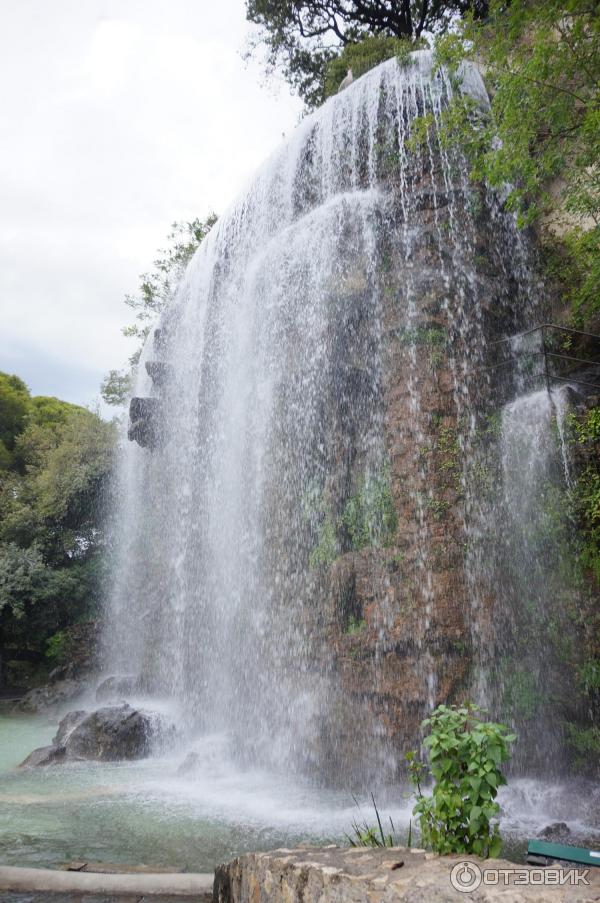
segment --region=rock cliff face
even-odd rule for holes
[[[490,349],[495,339],[523,328],[538,310],[531,275],[523,260],[507,260],[507,248],[514,250],[516,238],[485,191],[461,184],[436,192],[434,174],[444,163],[434,155],[417,175],[411,209],[407,210],[401,187],[384,173],[380,184],[389,197],[392,212],[378,236],[382,299],[379,372],[371,402],[377,413],[365,416],[364,402],[358,395],[353,404],[363,423],[370,418],[380,422],[384,445],[384,478],[394,513],[394,528],[384,537],[372,531],[355,542],[344,527],[345,513],[361,482],[367,455],[361,451],[360,427],[348,430],[348,419],[340,415],[335,393],[326,420],[331,453],[327,479],[338,540],[327,560],[319,563],[320,590],[316,631],[327,635],[325,654],[342,690],[358,710],[365,705],[399,754],[417,742],[420,721],[436,704],[463,700],[476,693],[477,669],[482,663],[482,639],[491,637],[498,598],[478,560],[477,538],[481,484],[481,442],[489,416],[499,411],[499,383],[486,368],[492,364]],[[364,313],[366,298],[355,292],[344,296],[342,305]],[[337,745],[356,748],[356,721],[349,718],[346,738]],[[381,520],[381,511],[374,510],[370,517]],[[513,301],[522,297],[521,310]],[[358,322],[369,322],[357,313]]]

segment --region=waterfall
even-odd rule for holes
[[[241,763],[306,775],[315,780],[369,786],[394,774],[407,743],[414,742],[420,720],[438,702],[469,695],[489,626],[474,553],[464,551],[479,509],[471,464],[491,379],[483,370],[489,341],[535,322],[538,301],[524,240],[492,194],[470,183],[468,165],[459,151],[439,142],[439,122],[456,85],[445,70],[433,71],[431,53],[421,50],[401,65],[394,59],[374,69],[302,122],[292,137],[273,155],[199,248],[153,341],[150,337],[140,361],[135,396],[156,398],[157,435],[153,450],[126,443],[119,477],[106,669],[138,678],[140,691],[175,701],[188,734],[223,733],[231,756]],[[486,92],[474,67],[465,67],[462,87],[484,105]],[[420,114],[432,114],[427,142],[413,146],[414,121]],[[515,505],[535,504],[515,486],[506,489]],[[163,363],[161,383],[148,375],[145,363]]]
[[[524,771],[542,761],[545,773],[559,771],[564,761],[564,745],[558,724],[561,701],[565,696],[578,697],[573,675],[561,661],[560,645],[573,641],[573,629],[564,613],[570,611],[577,595],[574,565],[575,530],[569,519],[570,467],[565,436],[565,424],[569,387],[550,389],[545,388],[524,394],[502,409],[499,450],[501,466],[500,496],[495,505],[499,559],[496,573],[503,576],[503,591],[496,610],[503,626],[498,632],[493,665],[499,708],[518,725],[521,741],[517,759]]]

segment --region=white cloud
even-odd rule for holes
[[[246,31],[243,0],[222,0],[218,5],[200,0],[85,0],[25,0],[4,9],[0,46],[0,284],[0,369],[16,370],[38,394],[57,394],[82,404],[92,401],[103,373],[123,364],[132,349],[119,330],[129,317],[122,297],[136,288],[138,274],[148,268],[172,221],[224,210],[263,159],[298,119],[299,104],[284,91],[266,91],[258,67],[246,67],[239,54]]]

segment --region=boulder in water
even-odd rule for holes
[[[541,830],[537,836],[551,842],[555,842],[560,843],[570,838],[571,834],[571,831],[565,822],[556,822],[548,825]]]
[[[116,706],[107,706],[88,715],[73,728],[66,743],[68,757],[109,761],[143,758],[149,754],[156,729],[156,721],[154,716],[135,709],[127,704]]]
[[[30,753],[24,761],[18,767],[35,767],[51,765],[64,761],[66,754],[66,747],[51,745],[36,749]]]
[[[64,747],[73,730],[83,719],[87,717],[88,712],[84,710],[76,710],[68,713],[60,722],[58,730],[52,741],[53,747]]]
[[[127,704],[103,707],[94,712],[76,711],[70,713],[62,719],[52,745],[35,750],[23,761],[22,766],[47,765],[67,760],[84,760],[113,761],[138,759],[149,755],[154,745],[167,742],[174,736],[175,727],[160,715],[135,709]]]

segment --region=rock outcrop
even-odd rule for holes
[[[155,713],[142,711],[124,704],[116,706],[108,706],[91,713],[83,711],[71,712],[62,719],[52,745],[35,750],[21,763],[21,767],[55,764],[67,760],[85,760],[112,761],[137,759],[147,757],[157,744],[164,744],[173,736],[175,729],[165,718]]]
[[[43,714],[50,717],[58,716],[78,697],[84,694],[93,680],[92,676],[98,668],[98,646],[99,624],[98,620],[91,620],[67,627],[64,632],[64,642],[67,660],[50,671],[47,684],[30,690],[15,703],[15,711],[30,714]]]
[[[133,397],[130,402],[129,415],[130,422],[128,430],[128,437],[130,441],[136,441],[141,447],[152,449],[156,448],[160,441],[161,433],[161,421],[162,417],[159,399],[152,397]]]
[[[63,708],[79,696],[83,694],[86,688],[86,684],[83,680],[69,679],[55,681],[43,686],[30,690],[15,706],[15,711],[30,714],[49,714]]]

